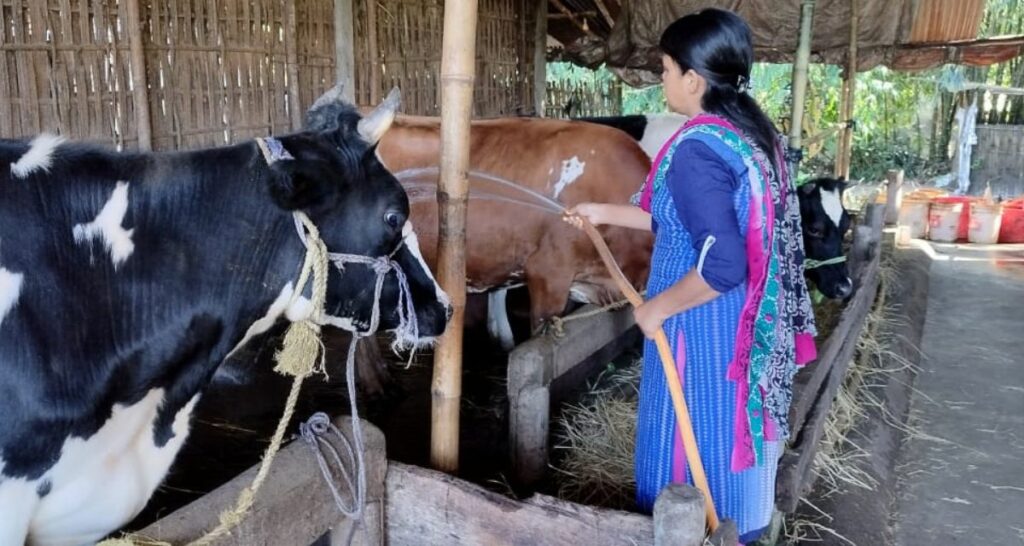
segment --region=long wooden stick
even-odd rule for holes
[[[699,452],[688,409],[682,390],[681,382],[677,371],[668,340],[663,329],[656,334],[655,341],[671,396],[687,460],[694,483],[704,496],[708,526],[712,532],[718,528],[719,521]],[[619,288],[634,307],[639,307],[644,303],[642,298],[625,277],[600,234],[592,224],[583,217],[579,217],[586,233],[592,241],[606,267]]]

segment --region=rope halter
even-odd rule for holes
[[[836,257],[824,260],[805,259],[804,264],[804,270],[810,270],[817,269],[825,266],[841,264],[847,262],[847,258],[844,254]]]
[[[350,331],[356,337],[366,337],[378,331],[380,319],[380,301],[387,273],[394,272],[398,283],[398,303],[399,325],[396,330],[397,340],[418,339],[418,326],[415,316],[415,309],[407,277],[400,265],[394,260],[394,256],[404,247],[406,234],[402,239],[389,255],[371,257],[366,255],[332,252],[326,252],[326,258],[340,274],[344,274],[348,264],[358,264],[370,267],[375,275],[373,302],[370,321],[366,330],[360,330],[354,325],[335,324],[340,328]],[[303,212],[297,211],[293,213],[296,230],[309,255],[316,243],[311,241],[310,230],[312,223]],[[325,317],[323,308],[314,306],[314,320],[318,323],[323,323]],[[295,294],[299,296],[303,291],[307,280],[300,277]],[[316,242],[322,243],[317,236]]]

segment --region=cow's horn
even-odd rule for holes
[[[369,114],[359,121],[358,126],[358,131],[361,137],[368,143],[372,145],[377,143],[389,128],[394,119],[401,102],[401,94],[398,88],[394,87],[382,103]]]
[[[343,101],[343,86],[341,82],[339,82],[329,89],[315,101],[309,109],[311,112],[326,105],[336,102]]]

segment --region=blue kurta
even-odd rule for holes
[[[730,470],[737,391],[736,383],[726,379],[726,371],[734,355],[739,318],[746,298],[746,256],[745,237],[751,191],[741,161],[725,161],[705,144],[694,139],[680,138],[664,159],[670,162],[663,187],[654,191],[651,203],[655,239],[647,297],[653,298],[696,269],[703,279],[721,295],[708,303],[669,318],[664,325],[676,359],[700,454],[719,516],[737,521],[743,543],[755,540],[771,520],[779,442],[765,442],[765,464],[735,474]],[[636,459],[637,497],[640,509],[651,510],[658,492],[671,481],[692,481],[687,472],[671,399],[655,344],[648,339],[645,344],[638,416]]]

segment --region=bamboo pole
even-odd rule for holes
[[[799,41],[793,69],[792,99],[792,108],[789,141],[788,145],[791,150],[800,150],[802,145],[802,124],[804,112],[811,46],[812,23],[815,0],[802,0]],[[790,166],[793,178],[796,178],[799,165],[799,159],[793,158]]]
[[[129,38],[131,61],[130,75],[132,82],[138,144],[138,150],[143,151],[152,151],[152,131],[146,75],[146,69],[145,56],[142,37],[143,28],[142,27],[138,0],[129,0],[126,2],[127,26]]]
[[[377,0],[369,0],[367,3],[367,24],[368,46],[368,55],[370,62],[369,69],[370,91],[370,104],[376,105],[381,101],[380,64],[377,19]]]
[[[477,0],[445,0],[441,68],[441,142],[440,185],[437,194],[439,209],[438,281],[451,298],[453,314],[435,352],[434,369],[431,392],[432,404],[431,462],[433,468],[450,473],[458,470],[459,438],[459,409],[461,394],[463,323],[466,287],[465,272],[465,226],[467,207],[470,132],[476,53]]]
[[[289,106],[292,130],[297,131],[302,128],[302,113],[300,103],[300,88],[298,79],[299,75],[297,43],[297,20],[295,2],[290,0],[285,2],[285,22],[286,26],[285,37],[287,64]]]
[[[354,25],[353,0],[335,0],[334,8],[335,34],[335,64],[336,68],[335,81],[341,85],[342,91],[342,98],[350,104],[355,104],[355,82]]]
[[[854,116],[855,94],[858,56],[859,18],[859,0],[850,0],[850,41],[848,53],[846,70],[844,77],[841,117],[840,122],[847,123],[846,127],[843,131],[837,152],[835,175],[849,181],[851,167],[853,127],[850,123]]]
[[[548,29],[548,0],[536,0],[536,21],[534,39],[534,104],[535,116],[545,117],[546,87],[546,52]]]

